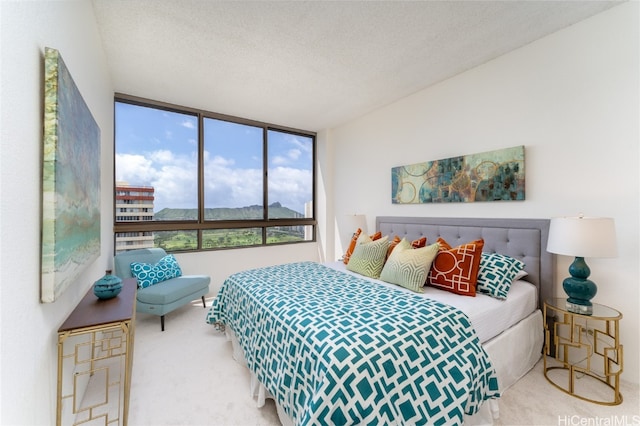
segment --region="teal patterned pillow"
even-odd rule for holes
[[[388,235],[374,241],[368,242],[361,242],[357,244],[346,267],[349,270],[371,278],[378,278],[383,267],[385,261],[387,250],[389,246]]]
[[[132,274],[137,280],[138,284],[138,288],[142,289],[172,278],[178,277],[182,275],[181,269],[177,261],[173,255],[166,255],[158,261],[155,265],[151,264],[136,262],[132,262],[130,265]]]
[[[480,263],[477,284],[477,291],[502,300],[506,299],[507,294],[516,275],[524,269],[525,265],[522,261],[508,256],[496,253],[484,253],[483,251]]]
[[[425,247],[413,249],[410,242],[403,238],[401,242],[396,246],[387,260],[379,278],[384,281],[404,287],[415,292],[422,293],[432,263],[439,251],[439,245],[436,243]]]

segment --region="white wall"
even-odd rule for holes
[[[592,271],[591,278],[600,286],[595,301],[620,309],[624,316],[620,324],[625,357],[623,379],[639,383],[639,263],[639,171],[639,129],[638,2],[629,2],[563,30],[331,131],[329,139],[336,156],[324,160],[335,169],[334,211],[337,224],[334,250],[329,246],[327,258],[338,257],[344,250],[342,237],[354,230],[340,230],[341,218],[350,213],[367,213],[369,230],[374,228],[375,215],[485,217],[526,217],[545,218],[583,213],[590,216],[610,216],[616,219],[619,253],[616,259],[587,259]],[[526,200],[521,202],[497,202],[453,204],[395,205],[391,203],[391,167],[510,147],[525,144],[526,170]],[[570,258],[561,255],[558,260],[558,284],[566,276]],[[561,285],[557,285],[557,294],[562,295]]]
[[[101,130],[101,184],[103,189],[112,187],[113,92],[90,2],[4,2],[0,5],[2,74],[1,111],[1,192],[0,223],[2,236],[0,244],[1,321],[2,343],[1,370],[2,402],[0,424],[54,424],[56,405],[56,357],[57,329],[94,281],[102,275],[113,250],[109,236],[112,227],[112,211],[104,211],[101,220],[101,255],[55,303],[43,304],[39,303],[40,263],[41,182],[43,118],[43,54],[45,46],[58,49]],[[102,191],[101,206],[112,205],[110,191]]]

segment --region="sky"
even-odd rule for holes
[[[197,116],[161,110],[116,102],[116,181],[132,185],[153,186],[155,190],[154,211],[159,211],[166,207],[175,208],[197,208],[197,183],[198,139]],[[204,129],[205,208],[224,207],[231,208],[262,204],[263,149],[262,140],[263,128],[205,118]],[[269,130],[268,137],[269,204],[277,202],[300,213],[304,213],[304,203],[312,200],[312,138]]]

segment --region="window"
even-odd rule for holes
[[[116,251],[148,247],[161,247],[168,251],[206,250],[315,241],[315,133],[291,129],[248,120],[121,95],[117,95],[115,101],[115,186],[115,233]]]
[[[204,178],[205,192],[204,196],[205,214],[205,220],[259,220],[264,218],[263,200],[264,194],[264,143],[263,128],[210,118],[204,118],[204,143],[205,157]],[[225,215],[220,214],[220,209],[231,206],[235,207],[227,211]],[[237,207],[248,207],[255,206],[259,208],[247,209],[238,209]]]

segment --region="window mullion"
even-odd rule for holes
[[[202,112],[197,114],[198,120],[197,119],[198,127],[198,223],[200,224],[204,223],[204,192],[205,188],[204,173],[204,133],[203,116]],[[202,229],[199,229],[197,235],[197,245],[199,251],[203,248],[203,234]]]
[[[268,128],[265,126],[263,126],[263,220],[268,220],[268,207],[269,203],[268,194],[268,137]]]

